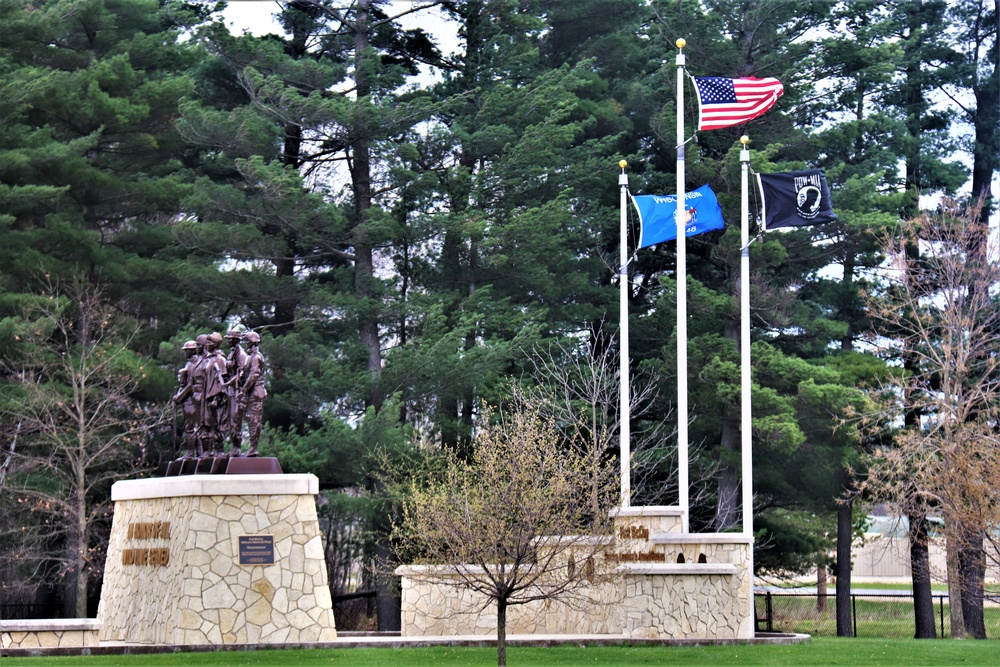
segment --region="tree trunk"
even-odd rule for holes
[[[973,118],[975,136],[972,175],[972,197],[983,199],[980,223],[985,227],[993,210],[992,185],[995,174],[1000,165],[1000,33],[1000,1],[994,0],[992,4],[992,25],[985,21],[974,37],[977,46],[989,43],[989,48],[983,50],[981,63],[975,65],[985,67],[974,79],[973,92],[976,99],[976,109]],[[980,527],[962,527],[958,546],[958,571],[962,593],[962,605],[966,631],[976,639],[986,639],[983,603],[986,562],[983,544],[984,535]],[[977,245],[969,250],[982,264],[987,262],[985,236],[973,240]]]
[[[962,590],[959,573],[958,560],[959,547],[957,538],[950,534],[946,552],[949,604],[949,616],[951,631],[951,637],[955,639],[964,639],[966,635],[964,615],[963,611]]]
[[[930,574],[926,521],[924,515],[912,514],[908,516],[909,522],[909,542],[913,597],[914,603],[915,638],[936,638],[936,632]]]
[[[289,289],[279,298],[275,298],[274,311],[271,331],[275,336],[289,333],[295,329],[298,302],[295,289]],[[297,261],[295,257],[297,242],[295,234],[283,231],[278,227],[267,226],[267,233],[282,237],[288,245],[288,256],[272,258],[276,278],[285,278],[290,286],[297,279],[296,275]],[[298,170],[302,165],[302,126],[289,122],[284,128],[285,133],[282,150],[282,165]],[[305,58],[308,52],[309,31],[303,24],[296,24],[287,45],[288,55],[297,61]]]
[[[66,575],[62,583],[63,601],[63,612],[66,616],[76,618],[87,618],[88,584],[88,574],[86,570],[86,557],[87,549],[85,523],[85,508],[81,510],[78,503],[74,502],[74,511],[78,512],[77,516],[73,518],[73,525],[67,536],[66,551]]]
[[[506,628],[507,602],[503,599],[497,599],[497,651],[498,667],[506,667],[507,662],[506,649]]]
[[[992,43],[988,50],[984,50],[982,64],[990,63],[990,68],[983,71],[976,79],[972,89],[976,99],[976,110],[973,116],[974,131],[976,140],[973,145],[972,198],[983,198],[984,204],[982,223],[986,224],[993,210],[992,193],[992,182],[997,169],[1000,168],[1000,38],[997,34],[1000,30],[1000,2],[993,1],[993,12],[994,26],[984,22],[982,33],[976,37],[983,42],[989,39],[992,32]]]
[[[358,126],[359,136],[352,144],[353,163],[351,171],[356,218],[353,239],[355,255],[355,295],[358,301],[358,324],[360,341],[368,351],[367,369],[373,382],[366,398],[366,404],[380,410],[384,398],[379,382],[381,374],[382,358],[380,345],[378,300],[374,288],[375,279],[372,242],[368,237],[368,219],[372,203],[371,180],[371,151],[365,128]],[[371,89],[364,63],[369,46],[370,12],[371,0],[359,0],[355,28],[355,85],[359,112],[363,109]],[[363,126],[363,121],[358,120],[359,125]]]
[[[817,592],[816,611],[819,613],[825,613],[827,609],[828,586],[827,588],[828,574],[826,565],[822,563],[817,563]]]
[[[729,465],[723,463],[719,471],[717,490],[717,505],[714,528],[718,533],[736,526],[738,517],[739,479],[736,471]],[[739,441],[739,431],[727,428],[727,424],[732,423],[731,419],[723,419],[721,444],[724,451],[734,455],[737,450]]]
[[[720,447],[723,453],[723,459],[720,463],[720,467],[717,488],[717,507],[713,526],[716,531],[721,532],[736,526],[738,518],[738,506],[740,497],[739,476],[731,461],[737,460],[741,445],[740,420],[739,408],[732,409],[724,404],[721,425]],[[728,317],[725,326],[725,338],[732,341],[738,352],[740,344],[740,322]],[[734,281],[734,287],[739,285]]]
[[[76,598],[75,603],[75,618],[88,618],[88,605],[89,575],[84,566],[81,558],[80,569],[76,572],[75,593]]]
[[[88,602],[88,529],[86,496],[87,480],[86,482],[87,469],[81,464],[75,464],[75,487],[73,494],[74,527],[69,542],[71,567],[75,580],[75,605],[74,614],[76,618],[86,618]],[[80,461],[84,461],[87,453],[86,440],[83,436],[86,425],[81,423],[80,428],[77,453]],[[81,416],[87,414],[81,411]]]
[[[966,633],[976,639],[986,639],[984,612],[984,594],[985,556],[982,545],[983,536],[977,529],[963,531],[958,553],[958,562],[960,586],[962,591],[962,610]]]
[[[851,502],[846,502],[838,506],[837,513],[838,526],[837,545],[836,588],[836,604],[837,636],[844,637],[853,637],[852,611],[850,602],[852,565],[851,560],[851,546],[853,530],[852,511],[853,507]]]
[[[396,632],[401,630],[401,592],[398,579],[390,574],[399,561],[389,539],[390,527],[388,523],[388,515],[384,515],[383,522],[374,526],[375,537],[371,553],[371,567],[367,576],[370,585],[376,592],[376,606],[377,630],[381,632]],[[374,497],[384,497],[386,492],[381,482],[373,481],[370,490]]]

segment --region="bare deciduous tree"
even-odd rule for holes
[[[617,476],[604,459],[591,455],[592,442],[581,438],[575,424],[559,429],[552,418],[542,418],[539,406],[521,396],[504,419],[488,419],[475,438],[473,458],[467,462],[446,450],[441,471],[409,486],[401,497],[401,513],[392,534],[402,560],[432,565],[411,577],[470,590],[484,599],[484,606],[497,606],[498,665],[506,665],[506,621],[508,607],[544,600],[559,600],[571,605],[593,603],[587,592],[609,577],[614,564],[600,556],[611,537],[610,511],[616,500]]]
[[[559,343],[544,349],[537,349],[529,356],[534,367],[533,378],[535,382],[527,391],[530,400],[540,408],[542,414],[553,418],[558,423],[581,424],[581,433],[589,442],[589,451],[596,456],[614,456],[618,454],[621,420],[619,412],[620,370],[617,349],[605,346],[597,350],[575,349]],[[677,468],[676,426],[669,418],[671,409],[656,419],[646,417],[659,398],[655,383],[637,373],[630,381],[630,415],[634,423],[631,432],[631,504],[639,506],[666,505],[677,496],[678,473]],[[718,463],[707,463],[701,455],[703,448],[696,444],[689,451],[689,465],[700,472],[700,478],[694,481],[692,505],[698,504],[713,485],[707,482],[715,478],[719,469]]]
[[[1000,444],[996,429],[1000,412],[1000,312],[995,291],[1000,282],[1000,264],[981,250],[987,231],[979,222],[978,208],[946,202],[938,213],[902,222],[898,234],[883,241],[892,275],[884,294],[867,296],[867,304],[882,335],[873,340],[889,358],[897,358],[903,349],[912,361],[893,383],[871,392],[880,400],[880,411],[866,426],[880,429],[908,411],[920,415],[920,423],[897,430],[892,446],[877,450],[868,457],[868,475],[858,489],[875,502],[888,502],[902,515],[924,517],[930,510],[943,513],[948,544],[949,582],[953,632],[985,636],[982,620],[985,540],[1000,522]],[[917,246],[920,253],[907,252]]]
[[[147,372],[146,362],[126,347],[134,333],[92,287],[79,284],[64,288],[49,284],[45,293],[24,307],[22,317],[4,322],[13,337],[12,354],[3,357],[0,415],[5,426],[0,457],[4,462],[0,498],[3,507],[12,510],[3,538],[9,548],[0,555],[10,568],[43,576],[47,573],[37,565],[44,560],[58,564],[51,575],[70,583],[65,588],[70,613],[86,617],[89,575],[103,566],[103,550],[94,538],[96,528],[110,516],[107,499],[110,482],[121,475],[141,449],[145,434],[165,420],[165,411],[141,405],[132,397]]]

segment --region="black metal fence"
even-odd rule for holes
[[[834,594],[767,592],[755,595],[756,627],[758,631],[777,632],[796,632],[819,636],[836,636],[836,599]],[[914,636],[915,629],[913,596],[909,593],[893,593],[859,592],[850,595],[851,621],[854,637],[907,638]],[[936,628],[939,637],[949,637],[951,633],[948,596],[944,594],[933,595]],[[1000,638],[1000,597],[987,597],[984,606],[984,619],[988,638]]]
[[[378,631],[378,626],[376,604],[378,594],[374,591],[361,591],[353,593],[332,596],[334,616],[338,632],[373,632]]]
[[[63,618],[63,609],[61,604],[0,604],[0,620],[24,620],[46,618]]]

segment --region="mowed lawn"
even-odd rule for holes
[[[1000,641],[912,640],[813,638],[809,643],[794,645],[758,645],[682,647],[641,646],[588,646],[566,645],[542,648],[510,647],[508,651],[509,666],[660,665],[906,665],[1000,665]],[[318,650],[272,650],[101,656],[2,658],[0,667],[20,667],[118,665],[125,667],[142,665],[295,666],[327,665],[341,667],[488,666],[497,664],[494,648],[432,647],[428,648],[353,648]]]

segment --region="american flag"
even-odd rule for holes
[[[717,77],[693,77],[699,103],[698,130],[718,129],[743,124],[763,114],[772,108],[783,91],[783,86],[777,79],[771,78],[760,79],[752,77],[733,79]]]

